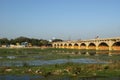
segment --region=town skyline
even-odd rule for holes
[[[94,0],[19,0],[21,1],[15,0],[0,0],[0,38],[4,38],[13,39],[18,37],[23,36],[31,38],[44,39],[50,40],[50,39],[54,38],[66,40],[72,39],[70,40],[87,39],[93,39],[98,36],[100,37],[98,38],[104,38],[119,37],[120,35],[120,31],[119,33],[120,27],[120,22],[119,24],[120,18],[120,4],[119,6],[120,1],[118,0],[102,0],[98,1]]]

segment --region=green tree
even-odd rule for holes
[[[46,45],[50,42],[49,41],[41,39],[40,42],[40,46],[48,46]]]
[[[6,45],[10,44],[10,42],[7,38],[3,38],[1,39],[0,40],[0,45]]]
[[[56,39],[52,40],[52,42],[62,42],[64,40],[60,39]]]

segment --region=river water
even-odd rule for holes
[[[13,55],[11,57],[11,55],[9,56],[5,56],[7,57],[1,56],[0,55],[0,59],[9,59],[9,61],[0,61],[0,66],[24,66],[24,64],[26,64],[30,66],[36,66],[45,65],[60,64],[71,62],[75,63],[90,64],[104,64],[111,63],[104,60],[98,59],[92,59],[88,57],[89,58],[85,58],[69,59],[63,59],[47,60],[40,60],[38,59],[43,57],[39,56],[31,56],[36,58],[36,60],[19,60],[15,61],[14,59],[18,58],[17,57]],[[37,75],[32,75],[34,76],[28,75],[17,76],[15,75],[0,75],[0,80],[54,80],[52,79],[57,80],[120,80],[120,77],[88,77],[90,78],[83,77],[85,78],[78,77],[72,78],[68,76],[58,77],[53,77],[52,75],[52,78],[50,77],[47,78],[43,76]],[[101,56],[106,58],[107,59],[111,57],[112,56],[111,53],[107,53],[107,54],[108,55],[104,54],[105,55],[94,52],[90,53],[86,52],[69,52],[61,51],[60,53],[62,52],[66,54],[70,54],[68,53],[72,54],[70,53],[77,55],[81,55],[81,54],[85,55],[89,56],[87,55]],[[21,59],[24,58],[28,57],[23,55],[21,58]],[[60,52],[58,51],[53,51],[56,52]],[[116,58],[118,59],[120,57]],[[116,55],[118,56],[120,55]]]
[[[58,77],[54,76],[50,77],[36,76],[25,75],[21,76],[9,75],[3,75],[5,76],[0,76],[0,80],[120,80],[120,77],[72,77],[66,76]]]
[[[86,58],[87,59],[81,58],[79,59],[63,59],[49,60],[39,60],[25,61],[4,61],[0,63],[0,66],[24,66],[22,65],[26,64],[30,66],[36,66],[45,65],[58,64],[66,63],[70,62],[77,63],[92,64],[104,64],[109,62],[107,62],[98,60]]]

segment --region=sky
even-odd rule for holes
[[[10,38],[8,39],[16,38],[21,36],[30,37],[28,38],[47,39],[57,38],[65,40],[71,39],[69,40],[88,39],[93,39],[97,36],[99,36],[99,38],[104,38],[119,37],[120,35],[120,0],[0,0],[0,38]]]

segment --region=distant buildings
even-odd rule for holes
[[[28,47],[32,47],[31,43],[25,42],[21,42],[23,43],[16,43],[16,45],[12,44],[8,45],[1,45],[0,47],[5,48],[21,48]]]

